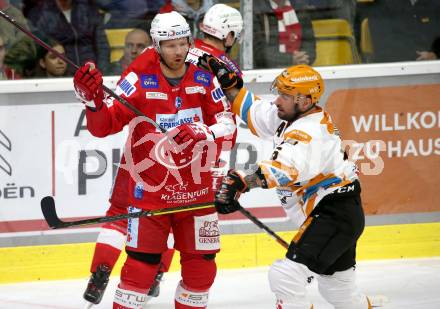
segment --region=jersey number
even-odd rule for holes
[[[275,149],[272,154],[271,158],[272,160],[276,160],[278,156],[279,152],[280,151],[282,150],[282,146],[285,142],[284,141],[280,143]]]
[[[277,137],[280,137],[282,133],[286,127],[287,122],[282,122],[278,128],[277,129],[275,133]]]

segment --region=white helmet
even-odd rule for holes
[[[188,37],[191,45],[193,45],[193,41],[190,28],[185,18],[176,11],[173,11],[168,13],[158,14],[155,16],[151,24],[150,34],[153,42],[153,45],[157,52],[160,53],[160,42],[166,40],[171,40]]]
[[[239,40],[243,27],[243,20],[240,12],[236,9],[224,4],[214,4],[206,13],[204,17],[203,22],[200,27],[203,32],[215,37],[221,40],[225,39],[229,32],[233,31],[235,39]]]

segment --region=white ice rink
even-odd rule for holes
[[[358,280],[360,288],[368,295],[374,297],[376,303],[384,302],[381,308],[390,309],[440,309],[440,258],[436,259],[421,259],[363,262],[358,263]],[[256,268],[252,269],[232,270],[219,271],[216,281],[210,293],[210,309],[269,309],[274,308],[274,298],[269,289],[267,281],[267,268]],[[78,280],[40,282],[0,285],[0,308],[21,309],[41,309],[45,308],[60,309],[83,309],[82,293],[86,285],[87,279]],[[148,308],[169,309],[174,308],[173,304],[174,292],[180,274],[175,272],[166,274],[161,286],[161,293],[159,297],[151,300]],[[314,303],[316,309],[328,309],[333,308],[318,295],[316,281],[309,286],[309,294]],[[104,298],[100,305],[92,308],[112,308],[112,302],[113,294],[118,278],[112,277]]]

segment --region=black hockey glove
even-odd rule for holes
[[[239,196],[243,193],[249,191],[248,187],[243,177],[238,173],[234,170],[229,170],[226,176],[225,176],[215,197],[215,206],[218,213],[223,214],[228,214],[236,211],[240,209],[240,205],[238,201]]]
[[[230,69],[222,62],[215,57],[208,54],[203,54],[198,60],[197,66],[201,68],[210,72],[217,77],[222,89],[227,90],[233,88],[241,89],[243,86],[243,82],[242,78],[238,76],[235,72]]]

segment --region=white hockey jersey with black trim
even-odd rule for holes
[[[329,114],[320,108],[315,112],[306,115],[291,123],[282,120],[277,116],[278,110],[272,102],[259,98],[243,87],[232,104],[232,112],[243,119],[254,134],[262,138],[273,138],[275,146],[271,159],[259,162],[258,164],[267,182],[269,188],[276,188],[279,197],[286,212],[299,227],[323,197],[331,193],[337,189],[350,183],[357,179],[357,170],[354,163],[344,159],[342,148],[342,142]]]

